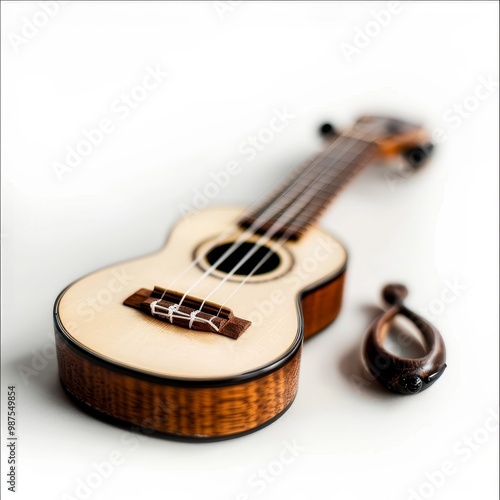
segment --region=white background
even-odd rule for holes
[[[482,79],[498,82],[498,5],[494,2],[405,2],[383,27],[374,24],[374,13],[389,9],[387,3],[273,2],[170,2],[70,2],[20,43],[26,23],[43,11],[37,2],[2,2],[3,332],[2,429],[5,425],[6,386],[18,386],[18,499],[84,498],[77,486],[95,476],[93,467],[117,451],[122,462],[87,495],[92,499],[176,498],[226,500],[303,498],[380,499],[498,499],[498,421],[494,430],[492,416],[498,410],[498,264],[498,83],[479,101],[473,97]],[[299,393],[291,409],[273,425],[244,438],[213,444],[186,444],[132,434],[86,416],[70,403],[59,386],[56,361],[52,356],[52,304],[59,291],[72,281],[96,268],[157,250],[186,205],[192,205],[195,189],[204,190],[213,174],[235,160],[243,169],[209,203],[248,205],[292,167],[321,148],[317,127],[327,119],[344,128],[365,112],[409,118],[446,133],[428,167],[412,176],[385,166],[370,166],[350,184],[321,221],[348,246],[350,258],[343,311],[334,324],[304,346]],[[389,281],[402,281],[410,288],[409,306],[431,318],[444,336],[448,350],[448,370],[432,389],[414,397],[388,396],[362,372],[358,352],[365,331],[380,301],[380,287]],[[83,161],[59,181],[53,166],[105,117],[115,126]],[[251,162],[239,150],[241,143],[267,126],[276,108],[296,116]],[[170,74],[125,118],[113,108],[114,102],[141,82],[148,69],[157,67]],[[351,44],[368,23],[374,35],[348,61],[341,44]],[[293,462],[279,463],[286,442],[301,448]],[[453,281],[459,285],[446,305],[440,297]],[[458,119],[457,108],[465,103],[471,110]],[[436,472],[444,466],[454,471],[445,477]],[[270,482],[254,479],[266,469]],[[1,488],[9,496],[4,467]],[[33,370],[28,377],[19,375],[27,367]]]

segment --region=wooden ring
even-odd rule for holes
[[[403,394],[416,394],[430,387],[442,374],[446,367],[446,351],[443,339],[437,329],[427,321],[404,306],[403,301],[408,292],[404,285],[392,284],[384,287],[382,294],[383,298],[391,307],[371,324],[365,337],[362,351],[365,364],[375,379],[391,391]],[[383,347],[383,342],[389,330],[389,326],[397,314],[402,314],[415,324],[424,337],[426,345],[426,354],[419,358],[405,358],[396,356]]]

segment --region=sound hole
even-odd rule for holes
[[[251,273],[254,275],[261,275],[275,270],[280,265],[280,257],[267,247],[248,242],[243,242],[215,268],[219,271],[226,273],[230,272],[239,265],[242,260],[246,258],[247,254],[253,252],[251,256],[233,273],[236,275],[241,275],[245,276]],[[205,256],[211,265],[215,264],[218,260],[233,244],[233,242],[223,244],[214,248]]]

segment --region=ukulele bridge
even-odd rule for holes
[[[198,298],[188,295],[182,300],[184,294],[154,286],[154,290],[141,289],[126,299],[123,304],[137,309],[159,320],[192,330],[218,334],[236,339],[250,326],[251,322],[234,316],[232,310],[212,302],[204,302]]]

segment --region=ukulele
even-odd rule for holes
[[[339,242],[316,225],[316,220],[343,186],[363,167],[372,161],[401,154],[413,167],[419,166],[428,155],[430,148],[427,135],[421,127],[390,118],[363,116],[351,129],[339,134],[329,134],[322,152],[293,171],[273,191],[247,210],[239,208],[212,208],[201,211],[180,222],[172,231],[166,246],[155,254],[99,270],[80,279],[63,290],[55,302],[54,319],[60,381],[71,399],[96,416],[131,429],[180,439],[204,441],[236,437],[257,430],[279,418],[291,405],[296,395],[302,342],[329,325],[340,312],[347,257],[346,250]]]

